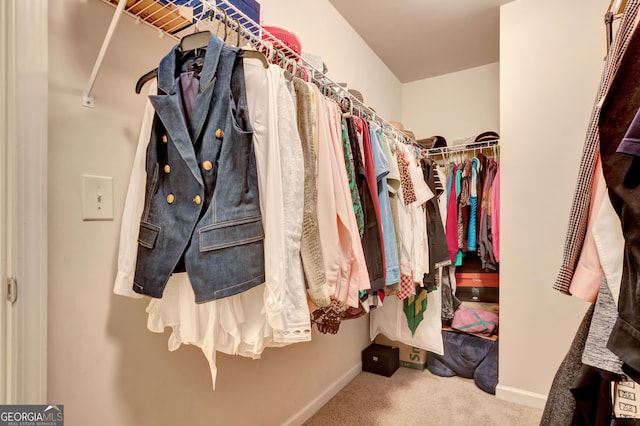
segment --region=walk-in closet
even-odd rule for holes
[[[634,424],[639,369],[634,229],[636,132],[635,59],[638,1],[471,0],[454,6],[431,0],[382,1],[324,0],[3,0],[0,4],[0,170],[0,290],[6,294],[0,308],[0,423],[26,419],[28,409],[51,424],[84,425],[495,425]]]

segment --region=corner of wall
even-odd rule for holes
[[[330,400],[362,371],[362,363],[358,362],[342,376],[332,384],[326,388],[324,392],[319,395],[283,423],[284,426],[296,426],[302,424],[311,417]]]
[[[523,405],[538,409],[543,409],[546,403],[547,396],[545,395],[511,387],[498,384],[496,388],[496,396],[498,399]]]

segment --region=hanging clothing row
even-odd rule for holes
[[[640,411],[638,387],[640,380],[640,311],[638,307],[638,280],[639,258],[637,180],[638,137],[640,100],[637,79],[640,63],[637,53],[640,48],[640,32],[637,25],[640,0],[629,0],[626,4],[618,32],[609,52],[586,137],[578,182],[575,191],[565,243],[563,263],[554,286],[556,290],[594,303],[585,316],[567,356],[558,370],[548,398],[541,424],[557,424],[560,418],[566,424],[638,424]],[[561,387],[563,383],[568,384],[571,392]]]
[[[456,266],[461,266],[467,253],[477,253],[481,260],[483,269],[489,271],[496,271],[499,260],[499,207],[500,167],[499,158],[496,154],[498,147],[494,146],[488,150],[492,153],[487,156],[484,150],[471,149],[453,154],[449,154],[447,159],[442,161],[448,176],[447,197],[447,219],[446,223],[447,239],[452,262]]]
[[[484,272],[497,272],[499,260],[500,167],[498,139],[490,143],[472,144],[467,147],[438,148],[427,150],[426,154],[435,162],[437,166],[446,176],[446,196],[442,198],[447,245],[451,266],[444,269],[441,282],[442,306],[442,323],[447,327],[451,325],[457,310],[461,303],[456,296],[458,290],[456,274],[456,267],[466,266],[467,262],[478,263]]]
[[[438,271],[436,281],[440,294],[441,315],[440,319],[441,329],[431,331],[442,334],[443,340],[442,352],[431,351],[427,356],[426,368],[434,375],[448,377],[454,376],[473,377],[477,386],[486,392],[494,394],[498,381],[498,352],[497,335],[499,322],[498,305],[494,303],[484,303],[498,300],[487,296],[497,290],[497,273],[499,258],[499,207],[500,179],[499,156],[499,135],[494,132],[486,132],[474,138],[465,139],[461,145],[434,148],[426,150],[427,160],[440,172],[443,194],[439,201],[445,233],[444,255],[447,261]],[[460,273],[468,267],[476,271],[483,269],[483,273]],[[495,287],[485,286],[488,282],[496,283]],[[490,276],[487,280],[481,276]]]
[[[178,45],[161,60],[146,108],[123,213],[115,293],[131,297],[150,296],[147,327],[157,333],[170,326],[169,350],[176,350],[182,343],[199,346],[208,360],[215,389],[217,351],[258,359],[266,347],[277,347],[311,340],[312,322],[324,333],[337,333],[341,320],[358,317],[375,307],[379,310],[391,305],[385,295],[398,293],[406,305],[400,311],[410,322],[412,336],[422,321],[430,330],[419,346],[442,354],[437,268],[450,263],[437,195],[442,193],[447,178],[419,155],[417,148],[402,143],[390,129],[352,114],[311,84],[272,64],[267,69],[259,59],[241,57],[241,51],[212,35],[200,58],[186,53]]]

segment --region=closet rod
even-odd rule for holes
[[[343,98],[347,98],[355,110],[359,110],[372,117],[372,121],[379,121],[384,126],[393,131],[396,137],[407,143],[416,143],[412,139],[402,133],[374,110],[366,105],[353,95],[345,88],[331,79],[307,60],[298,54],[272,34],[226,0],[201,0],[211,10],[222,7],[227,11],[228,21],[234,32],[240,29],[234,28],[235,22],[240,23],[241,31],[244,35],[244,39],[248,40],[257,50],[267,52],[267,57],[271,56],[268,52],[273,50],[283,52],[285,59],[283,59],[285,69],[290,64],[294,68],[302,66],[307,73],[311,72],[310,79],[322,89],[340,92]],[[317,79],[317,75],[322,76]]]
[[[391,129],[397,137],[405,142],[414,143],[412,139],[403,134],[379,114],[350,93],[348,89],[332,80],[307,60],[298,54],[272,34],[226,0],[201,0],[209,9],[224,8],[228,16],[227,20],[233,31],[241,31],[244,35],[244,39],[248,40],[257,50],[264,52],[270,57],[269,51],[280,51],[283,55],[284,68],[291,64],[295,68],[301,67],[307,74],[311,73],[310,80],[314,82],[324,91],[340,91],[336,96],[348,99],[354,110],[358,110],[365,115],[369,115],[373,121],[378,121],[382,126]],[[234,28],[240,22],[240,29]]]
[[[426,154],[430,156],[433,155],[440,155],[454,153],[458,153],[493,147],[499,147],[499,140],[493,140],[489,141],[485,141],[469,143],[463,145],[447,147],[442,147],[427,149]]]
[[[227,0],[158,0],[152,1],[102,0],[113,6],[118,2],[115,13],[103,44],[86,89],[83,93],[83,105],[93,108],[92,90],[103,59],[120,17],[124,13],[133,17],[136,21],[151,25],[163,33],[178,39],[195,31],[210,31],[218,35],[221,25],[231,29],[233,42],[233,32],[237,33],[238,40],[243,43],[249,42],[255,49],[264,53],[274,62],[293,71],[301,70],[326,94],[331,93],[335,98],[348,99],[351,108],[362,116],[368,116],[381,124],[383,128],[392,131],[396,138],[406,143],[416,144],[414,140],[397,129],[373,109],[362,102],[343,87],[326,76],[323,72],[297,53]],[[126,3],[130,4],[125,8]]]

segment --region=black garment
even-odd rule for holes
[[[582,321],[579,326],[573,341],[568,352],[559,367],[553,380],[547,399],[541,420],[540,426],[566,426],[571,424],[576,407],[575,399],[570,390],[579,374],[582,364],[581,360],[589,330],[594,310],[594,304],[587,311]]]
[[[482,265],[482,269],[486,271],[497,271],[498,266],[493,253],[492,230],[492,222],[488,207],[490,200],[488,199],[497,171],[497,164],[491,159],[486,159],[484,171],[484,182],[487,187],[487,192],[482,191],[479,193],[478,204],[482,206],[481,211],[486,210],[485,216],[478,216],[478,228],[479,232],[478,245],[478,252]]]
[[[571,425],[574,426],[606,426],[610,424],[613,416],[613,405],[611,395],[611,387],[612,381],[620,380],[620,376],[586,365],[582,365],[571,391],[576,401],[576,407]]]
[[[484,185],[487,168],[488,161],[487,157],[480,153],[476,157],[478,160],[478,170],[476,191],[477,195],[476,216],[476,232],[477,250],[479,253],[480,247],[480,232],[481,228],[480,223],[481,223],[482,203],[482,196]]]
[[[438,197],[434,197],[427,201],[425,208],[426,212],[426,224],[429,246],[429,273],[424,275],[423,282],[425,288],[429,288],[435,285],[435,272],[437,268],[451,263],[443,224],[438,203]],[[437,193],[436,189],[434,173],[437,173],[435,163],[429,159],[422,159],[422,165],[423,175],[425,182],[431,191],[435,194]]]
[[[640,31],[635,30],[612,84],[604,100],[599,120],[600,148],[604,175],[612,204],[621,221],[625,243],[625,247],[622,280],[618,307],[619,315],[606,346],[623,361],[623,371],[635,381],[640,383],[640,289],[638,285],[640,264],[640,185],[640,153],[627,149],[617,152],[624,136],[625,145],[634,144],[640,137],[640,114],[637,114],[640,107]]]
[[[459,247],[464,253],[468,253],[468,240],[469,222],[471,205],[470,204],[470,194],[471,190],[470,186],[471,180],[471,161],[467,160],[460,164],[461,172],[461,189],[458,202],[459,216],[459,220],[462,224],[462,238],[459,237]]]
[[[365,260],[370,279],[372,289],[384,287],[384,281],[385,265],[382,258],[381,249],[382,245],[377,218],[373,201],[366,178],[364,162],[358,142],[356,125],[352,119],[348,117],[347,122],[348,137],[351,147],[355,169],[356,178],[356,182],[361,200],[364,216],[364,234],[362,238],[362,242]]]
[[[455,270],[455,266],[446,266],[443,270],[442,279],[440,283],[442,306],[441,318],[443,326],[447,327],[451,326],[456,311],[461,304],[461,302],[455,295],[452,289],[450,277],[451,269]]]

